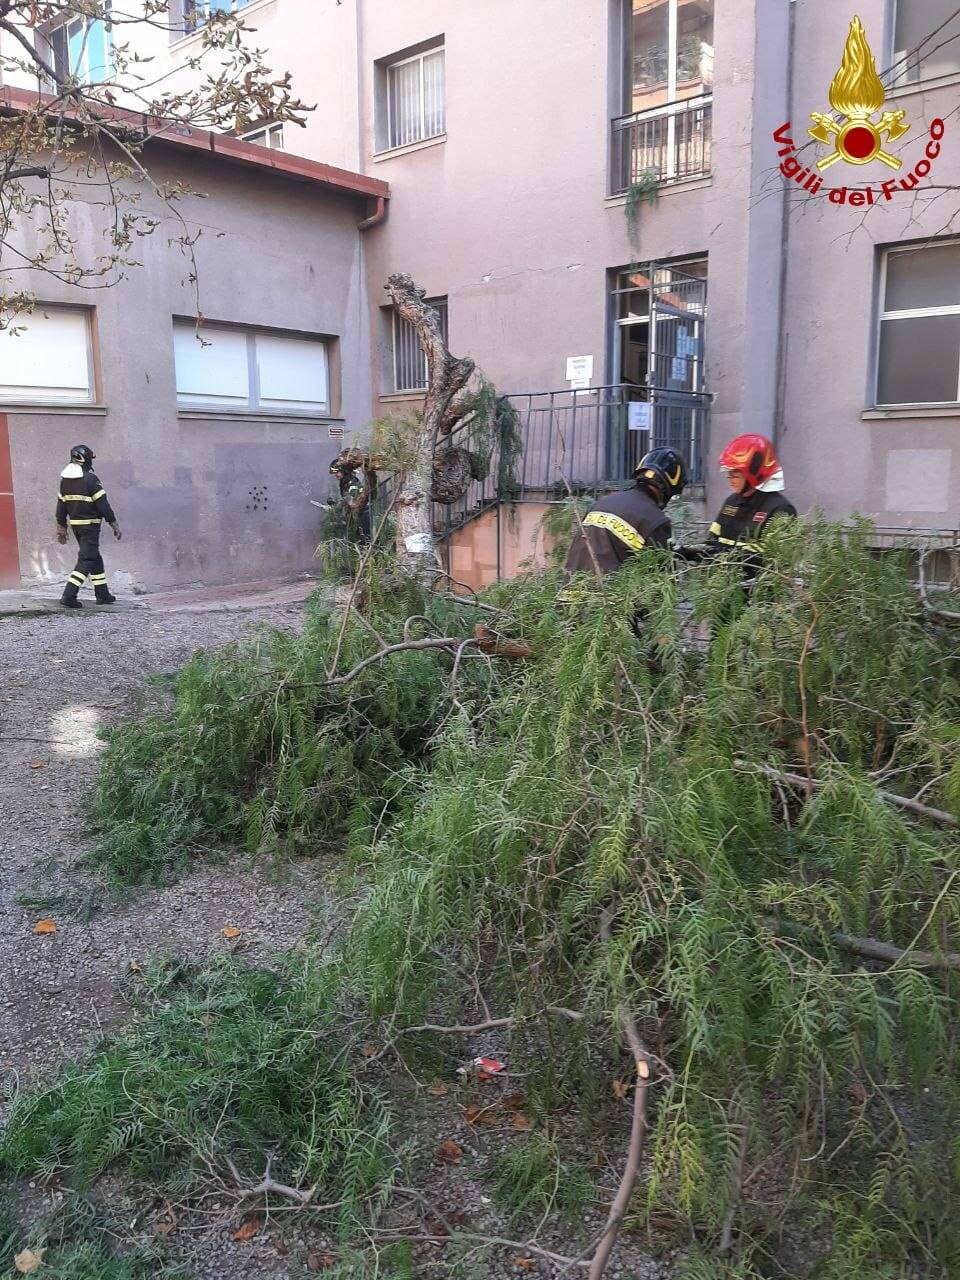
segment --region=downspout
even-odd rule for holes
[[[377,202],[376,209],[374,213],[358,223],[358,229],[362,232],[374,227],[380,225],[386,220],[387,210],[387,200],[385,196],[377,196]]]
[[[787,344],[785,332],[786,310],[786,293],[790,232],[790,196],[789,183],[784,179],[782,195],[782,226],[779,280],[776,364],[776,399],[774,420],[772,426],[772,439],[774,446],[778,444],[785,428],[784,423]],[[794,97],[793,93],[796,11],[796,0],[790,0],[786,78],[787,102],[786,119],[790,119]]]

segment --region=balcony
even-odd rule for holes
[[[712,95],[704,95],[613,119],[611,123],[611,196],[623,195],[648,175],[654,175],[659,186],[705,176],[711,171]]]

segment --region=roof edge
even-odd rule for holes
[[[145,136],[145,145],[162,145],[206,155],[222,163],[272,173],[290,180],[322,187],[327,190],[364,198],[390,199],[389,184],[379,179],[281,151],[272,150],[231,136],[197,128],[178,121],[160,118],[118,107],[98,104],[101,117],[105,122],[127,125]],[[0,86],[0,111],[20,113],[57,100],[51,95],[11,86]],[[75,109],[63,112],[65,119],[76,118]]]

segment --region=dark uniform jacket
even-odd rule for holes
[[[56,507],[56,520],[58,525],[76,528],[98,528],[104,520],[111,525],[116,519],[100,481],[94,472],[84,470],[79,464],[70,463],[63,470],[60,477],[58,501]]]
[[[595,574],[595,565],[603,575],[616,571],[631,556],[647,547],[667,547],[671,533],[671,521],[644,488],[634,487],[628,490],[612,494],[600,499],[583,519],[583,530],[577,532],[567,556],[564,570],[567,576],[582,572]]]
[[[760,549],[750,545],[758,542],[772,519],[782,516],[797,516],[796,510],[782,492],[767,492],[756,490],[747,497],[732,494],[727,498],[716,519],[711,525],[705,544],[704,550],[707,555],[715,555],[738,546],[755,552]]]

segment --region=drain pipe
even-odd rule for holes
[[[362,232],[382,224],[386,220],[387,210],[387,200],[385,196],[378,196],[376,208],[375,212],[371,215],[358,223],[358,229]]]
[[[784,429],[785,392],[787,343],[785,332],[786,310],[786,292],[790,234],[790,196],[789,183],[783,179],[781,252],[779,268],[778,324],[776,362],[775,412],[772,427],[772,443],[777,447]],[[786,78],[786,119],[790,119],[793,102],[793,79],[795,46],[796,0],[790,0]]]

